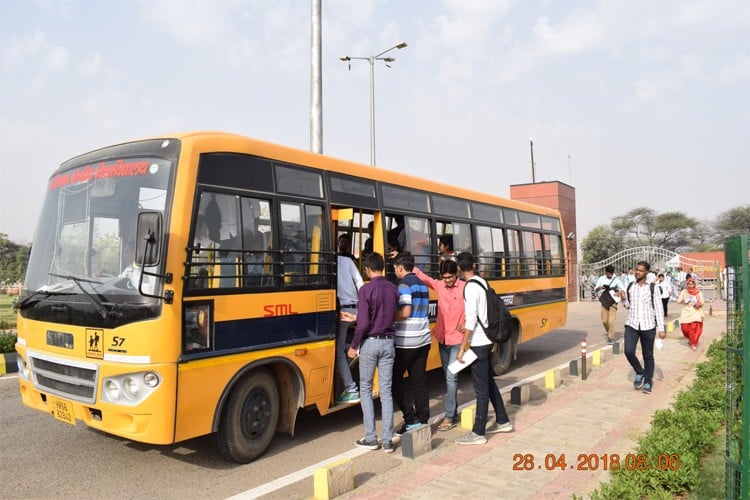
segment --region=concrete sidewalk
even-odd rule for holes
[[[602,348],[601,357],[607,360],[597,367],[591,367],[591,356],[587,363],[590,370],[586,381],[563,374],[561,387],[554,390],[534,389],[545,396],[521,406],[511,405],[505,393],[506,407],[515,427],[513,433],[488,435],[488,444],[477,446],[459,446],[453,441],[468,431],[460,428],[444,433],[434,433],[432,439],[443,438],[449,443],[413,460],[402,458],[399,447],[394,455],[402,461],[401,465],[374,476],[360,470],[355,470],[356,489],[341,498],[508,498],[570,498],[573,493],[587,498],[587,494],[609,480],[609,471],[604,470],[603,455],[618,455],[621,463],[635,450],[637,438],[649,430],[651,417],[656,410],[669,407],[679,391],[690,386],[695,376],[694,366],[705,359],[705,348],[725,331],[724,302],[715,302],[710,306],[714,315],[705,317],[704,331],[698,351],[691,351],[678,328],[665,339],[663,349],[655,351],[656,369],[653,392],[647,395],[633,389],[633,371],[623,354],[612,354],[612,346]],[[594,301],[570,304],[568,325],[579,324],[599,315],[599,304]],[[599,339],[603,333],[600,325],[598,330],[588,332],[589,339]],[[618,335],[622,332],[625,314],[618,312]],[[672,303],[670,319],[679,318],[679,307]],[[553,466],[563,455],[566,465],[564,470]],[[650,465],[657,457],[649,457]]]

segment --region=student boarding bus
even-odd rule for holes
[[[18,307],[18,358],[20,391],[24,404],[73,425],[78,423],[137,442],[167,444],[214,433],[218,451],[229,460],[247,464],[266,449],[276,431],[293,434],[299,410],[306,407],[326,414],[350,405],[336,405],[335,342],[337,324],[336,239],[348,233],[360,270],[365,247],[385,255],[388,235],[400,232],[399,245],[414,255],[419,268],[437,278],[439,274],[438,237],[451,235],[455,250],[477,254],[480,271],[509,305],[516,327],[508,343],[494,347],[493,362],[497,374],[507,371],[518,344],[565,325],[567,312],[564,232],[558,211],[230,134],[205,132],[141,140],[99,149],[65,161],[50,178]],[[438,349],[431,349],[429,368],[440,367]],[[431,314],[433,321],[438,307],[432,296]]]

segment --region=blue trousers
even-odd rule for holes
[[[378,371],[379,391],[382,415],[382,441],[391,441],[393,433],[393,404],[392,389],[393,369],[395,357],[395,345],[393,339],[366,338],[360,346],[359,359],[360,381],[360,394],[365,430],[365,439],[369,441],[377,440],[373,394],[373,381],[376,367]]]
[[[637,330],[626,324],[624,334],[624,354],[636,373],[644,376],[644,383],[652,384],[653,375],[655,366],[653,351],[656,334],[656,328],[648,330]],[[640,340],[643,359],[643,367],[636,354],[636,348],[639,340]]]

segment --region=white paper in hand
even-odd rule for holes
[[[470,349],[463,353],[463,362],[456,360],[449,364],[448,368],[451,373],[456,374],[462,370],[467,367],[477,359],[476,354]]]
[[[663,344],[664,346],[663,339],[659,338],[658,338],[655,341],[655,347],[660,350],[663,349]]]

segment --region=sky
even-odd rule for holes
[[[750,203],[750,2],[745,0],[322,0],[322,125],[324,154],[366,164],[370,163],[370,65],[364,60],[340,61],[340,56],[369,57],[405,41],[408,47],[387,53],[397,59],[388,68],[380,61],[374,67],[377,166],[506,197],[511,185],[532,182],[530,140],[533,144],[535,181],[561,181],[576,188],[579,243],[589,230],[637,207],[647,206],[660,213],[676,211],[709,223],[726,210]],[[0,231],[19,244],[31,243],[49,176],[64,160],[89,150],[142,137],[194,130],[217,130],[233,132],[302,149],[310,149],[311,4],[309,0],[0,0]]]

